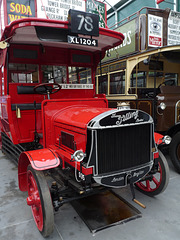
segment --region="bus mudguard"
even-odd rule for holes
[[[60,160],[54,150],[47,148],[43,148],[45,149],[41,149],[30,151],[22,152],[19,158],[18,167],[18,173],[19,187],[21,191],[27,191],[27,168],[29,164],[36,170],[45,170],[57,167],[60,163]]]

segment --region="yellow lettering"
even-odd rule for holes
[[[18,19],[26,18],[26,16],[22,16],[14,15],[9,14],[9,16],[10,22],[14,21]]]
[[[22,4],[17,3],[16,5],[13,1],[10,5],[10,12],[15,12],[19,14],[19,13],[23,15],[32,16],[31,6],[30,8],[30,6],[26,6]],[[9,14],[9,17],[10,21],[13,21],[17,19],[23,18],[25,18],[20,16],[18,17],[19,16]]]
[[[21,7],[20,9],[20,4],[16,4],[16,13],[20,13],[21,9],[20,11]]]
[[[12,2],[10,5],[10,12],[14,12],[15,10],[15,5],[14,7],[15,3]]]
[[[26,14],[26,6],[25,5],[21,5],[21,14]]]
[[[9,16],[10,22],[11,22],[17,19],[17,15],[13,15],[9,14]]]
[[[31,9],[30,6],[27,6],[27,10],[26,15],[32,15]]]

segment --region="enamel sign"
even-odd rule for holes
[[[167,41],[167,45],[179,45],[180,43],[180,14],[179,12],[171,11],[168,19],[168,32]]]
[[[148,17],[148,46],[151,47],[162,47],[163,45],[163,18],[161,17],[149,14]]]
[[[18,2],[16,1],[7,0],[7,12],[8,24],[15,20],[23,18],[31,17],[35,17],[35,2],[32,0],[33,1],[25,0],[19,0]]]

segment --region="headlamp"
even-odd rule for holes
[[[163,102],[161,102],[159,106],[161,109],[161,110],[165,110],[166,106],[167,105]]]
[[[172,138],[170,136],[166,135],[162,138],[162,142],[168,145],[171,143]]]
[[[83,161],[83,160],[86,155],[85,153],[82,152],[84,151],[78,150],[77,151],[76,150],[72,156],[71,154],[71,159],[77,162],[79,162]]]

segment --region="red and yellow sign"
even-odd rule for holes
[[[19,1],[13,0],[15,1],[7,0],[7,13],[8,23],[9,23],[15,20],[23,18],[31,17],[35,17],[35,5],[34,1],[22,0],[17,0]]]

